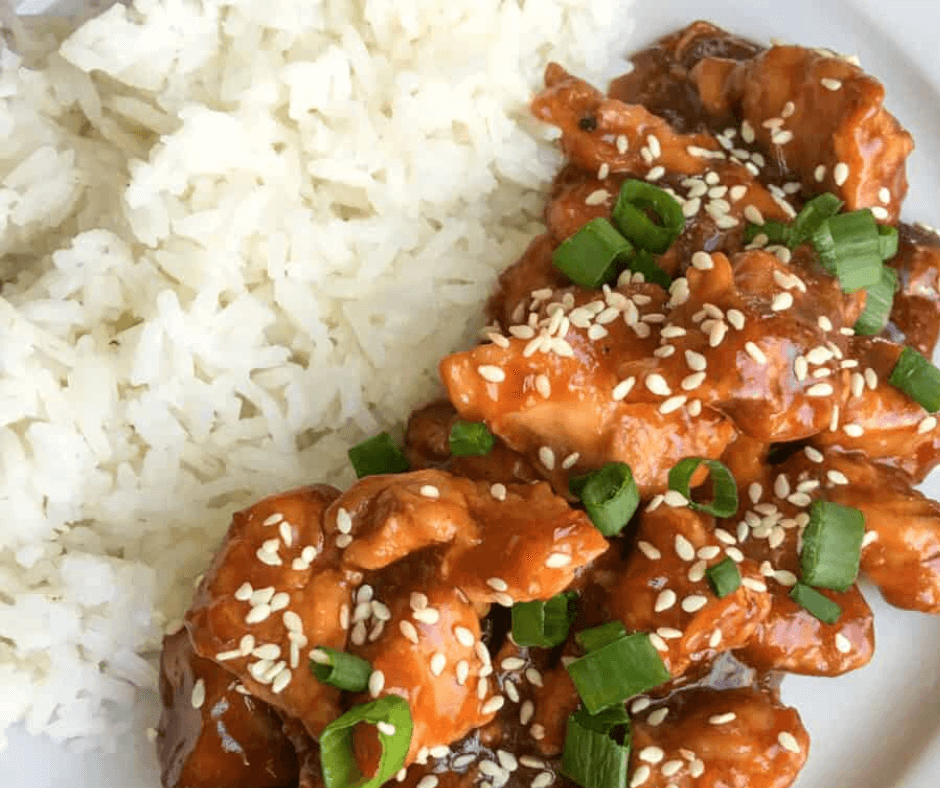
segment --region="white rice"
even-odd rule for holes
[[[495,275],[539,232],[544,187],[560,163],[546,130],[528,119],[526,105],[548,59],[556,59],[596,81],[623,70],[632,23],[617,0],[141,0],[131,8],[117,5],[64,38],[49,26],[14,27],[14,47],[0,53],[0,630],[0,734],[16,721],[77,748],[106,747],[128,726],[138,695],[156,686],[155,655],[164,628],[180,616],[234,509],[275,491],[311,481],[349,482],[346,448],[370,433],[400,424],[411,408],[436,394],[438,357],[472,340]]]

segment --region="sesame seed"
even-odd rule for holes
[[[677,490],[667,490],[663,495],[663,499],[666,504],[667,505],[674,508],[680,508],[688,506],[689,502],[688,498]]]
[[[541,674],[535,667],[528,667],[525,672],[525,678],[534,686],[539,687],[543,687],[543,679]]]
[[[715,715],[709,717],[709,723],[713,725],[722,725],[730,723],[736,720],[737,716],[733,711],[721,714]]]
[[[818,383],[808,388],[806,391],[807,396],[814,397],[825,397],[830,396],[834,393],[834,389],[832,385],[828,383]]]
[[[350,638],[355,645],[361,645],[365,643],[367,636],[367,631],[365,621],[359,621],[354,626]]]
[[[862,547],[868,547],[878,539],[878,533],[874,531],[867,531],[864,536],[862,542]]]
[[[650,560],[658,560],[662,558],[660,551],[654,546],[648,542],[641,540],[637,542],[638,549]]]
[[[630,784],[630,788],[638,788],[648,780],[651,774],[651,770],[649,766],[645,764],[641,764],[633,773]]]
[[[585,198],[584,203],[589,206],[594,206],[599,205],[606,201],[610,195],[610,194],[607,190],[602,188],[593,191]]]
[[[689,772],[692,777],[697,779],[699,777],[703,774],[705,770],[705,766],[703,761],[699,759],[695,759],[690,763]]]
[[[676,395],[665,400],[659,407],[659,412],[665,415],[673,412],[679,409],[686,403],[687,399],[686,395]]]
[[[790,733],[786,731],[783,731],[779,733],[777,740],[781,747],[793,753],[801,753],[800,747],[795,737]]]
[[[708,643],[709,647],[713,649],[717,648],[720,644],[723,638],[722,630],[717,629],[711,633]]]
[[[568,554],[553,552],[545,559],[545,567],[555,569],[564,567],[570,564],[572,560],[572,556]]]
[[[276,676],[273,681],[271,689],[273,694],[279,694],[291,683],[292,677],[292,673],[290,669],[284,667]]]
[[[273,553],[262,548],[259,548],[256,553],[258,560],[267,565],[272,566],[280,566],[283,562],[276,552]]]
[[[832,78],[822,78],[820,81],[821,85],[830,91],[836,91],[840,90],[842,86],[842,82],[840,80]]]
[[[729,323],[737,330],[743,330],[745,323],[745,317],[743,313],[736,309],[728,309],[726,316]]]
[[[500,383],[504,381],[506,377],[505,373],[500,367],[492,365],[483,365],[476,368],[478,373],[485,381],[492,383]]]
[[[839,186],[844,185],[849,176],[849,168],[847,164],[843,162],[840,162],[835,165],[833,172],[833,176],[835,183]]]
[[[737,547],[729,546],[725,549],[725,553],[737,563],[741,563],[744,559],[743,553]]]
[[[204,679],[199,679],[194,686],[191,695],[191,704],[193,708],[200,709],[205,702],[206,698],[206,689]]]
[[[852,649],[851,641],[842,633],[837,633],[835,637],[835,645],[838,651],[843,654],[848,654]]]
[[[494,713],[500,710],[505,704],[505,698],[501,695],[497,695],[490,698],[481,708],[481,713],[486,714]]]
[[[545,738],[546,732],[544,726],[540,724],[533,724],[530,729],[530,734],[537,742]]]
[[[677,555],[684,561],[692,561],[695,557],[695,551],[693,546],[689,540],[681,534],[676,534],[675,539],[675,550]]]
[[[430,499],[438,499],[440,496],[440,491],[436,486],[430,485],[422,485],[419,490],[420,495]]]
[[[715,321],[709,332],[709,343],[710,347],[716,347],[720,345],[724,338],[727,332],[727,324],[722,321]]]
[[[601,325],[594,324],[587,330],[587,335],[590,340],[595,341],[602,339],[608,335],[608,330]]]
[[[368,682],[368,689],[372,697],[378,697],[385,685],[385,674],[380,670],[374,670],[370,675]]]
[[[525,325],[514,325],[509,328],[509,333],[513,336],[517,338],[526,340],[531,339],[535,336],[535,332],[532,327]]]
[[[674,776],[684,765],[683,761],[674,759],[666,762],[662,765],[661,770],[663,775],[668,778]]]
[[[822,183],[826,176],[827,169],[825,165],[820,164],[815,168],[814,173],[814,177],[817,183]]]
[[[263,622],[265,620],[271,615],[271,609],[269,605],[265,604],[254,606],[245,618],[245,622],[250,625]]]
[[[750,341],[745,343],[745,349],[748,355],[756,362],[763,365],[767,363],[767,359],[766,356],[758,346],[753,342]]]
[[[234,593],[234,598],[239,601],[249,601],[253,593],[253,589],[250,583],[244,582]]]
[[[252,651],[252,655],[259,659],[272,661],[277,660],[280,656],[281,650],[279,646],[275,644],[265,644],[256,648]]]
[[[425,775],[417,784],[416,788],[434,788],[438,785],[439,779],[434,775]]]
[[[688,613],[694,613],[705,607],[708,602],[707,597],[700,595],[691,595],[684,598],[681,604],[683,610]]]
[[[691,259],[693,267],[700,270],[709,270],[713,269],[714,265],[711,255],[708,253],[703,251],[699,251],[694,253]]]
[[[621,155],[626,153],[629,148],[629,138],[625,135],[622,134],[617,136],[616,141],[616,146],[618,151]]]
[[[530,788],[547,788],[554,780],[554,775],[548,771],[542,771],[531,781]]]
[[[654,612],[658,613],[669,609],[674,606],[677,600],[675,592],[670,589],[665,589],[659,593],[654,605]]]
[[[439,611],[433,607],[428,607],[428,608],[412,611],[412,617],[417,621],[431,625],[433,625],[437,623],[440,617]]]
[[[841,485],[849,485],[849,480],[845,475],[845,474],[837,470],[832,469],[827,472],[827,478],[832,484]]]
[[[668,707],[662,707],[650,713],[649,717],[647,719],[648,724],[653,727],[657,727],[662,724],[669,712]]]
[[[514,603],[512,596],[506,593],[496,593],[494,596],[494,601],[498,604],[504,607],[512,607]]]
[[[644,382],[647,389],[654,394],[661,396],[670,396],[671,390],[665,379],[660,375],[655,373],[647,376]]]
[[[474,646],[475,638],[471,630],[462,626],[456,626],[454,629],[454,635],[458,642],[465,647],[470,648]]]
[[[546,446],[541,446],[538,451],[538,459],[547,470],[553,470],[555,466],[555,455],[552,449]],[[497,589],[501,591],[506,589]]]
[[[655,647],[657,651],[665,652],[668,651],[668,646],[664,640],[656,633],[652,633],[648,635],[650,643]]]
[[[409,600],[411,609],[415,611],[422,610],[428,607],[428,597],[424,594],[420,592],[412,592]]]
[[[413,624],[406,620],[399,621],[399,629],[401,633],[406,639],[415,644],[418,644],[418,635],[417,630]]]
[[[519,768],[519,763],[515,755],[505,750],[499,749],[496,754],[499,763],[506,771],[511,772],[515,771]]]
[[[763,215],[757,207],[753,205],[747,205],[744,210],[743,214],[746,219],[750,222],[757,225],[764,225],[765,223]]]
[[[864,429],[860,425],[854,424],[845,424],[842,428],[846,435],[856,438],[864,436]]]
[[[699,560],[693,564],[688,573],[688,577],[689,581],[695,583],[699,582],[704,578],[707,566],[706,562],[703,560]]]
[[[440,676],[443,672],[446,665],[446,658],[444,654],[437,651],[431,658],[430,663],[430,667],[431,673],[435,676]]]
[[[666,171],[664,167],[660,165],[658,165],[649,170],[650,171],[646,174],[645,179],[650,182],[654,182],[659,180],[665,175]]]
[[[887,221],[890,217],[888,210],[881,206],[872,206],[870,209],[872,214],[874,218],[880,221]]]
[[[758,580],[752,578],[746,577],[741,580],[741,584],[750,590],[761,593],[766,592],[767,588],[766,584]]]
[[[682,631],[674,628],[666,627],[658,627],[655,633],[661,638],[665,640],[674,639],[680,639],[683,635]]]
[[[504,592],[508,589],[508,584],[502,578],[496,577],[491,577],[487,579],[486,584],[495,591]]]
[[[672,356],[675,352],[675,346],[667,344],[661,346],[653,351],[653,355],[658,358],[667,358]]]
[[[641,761],[652,764],[657,764],[664,760],[665,755],[664,752],[660,747],[654,746],[647,746],[639,752],[638,757]]]
[[[277,612],[288,607],[290,603],[290,595],[284,592],[281,592],[273,596],[269,605],[272,612]]]
[[[651,706],[652,702],[649,698],[641,697],[635,700],[631,705],[630,710],[631,714],[636,715],[640,714]]]
[[[717,539],[727,545],[733,545],[737,542],[736,538],[723,528],[716,528],[714,533]]]
[[[776,312],[779,311],[783,311],[789,309],[793,304],[793,296],[788,292],[781,292],[774,296],[771,305],[771,310]]]
[[[278,524],[284,519],[282,513],[273,513],[264,520],[262,524],[264,526],[272,526]]]
[[[920,434],[924,434],[931,431],[936,428],[938,422],[936,416],[928,416],[918,423],[917,432]]]
[[[456,675],[458,684],[462,686],[465,684],[469,676],[469,662],[466,660],[459,660],[456,666]]]
[[[597,175],[598,180],[603,180],[607,178],[609,174],[610,169],[608,163],[604,162],[600,166],[598,170]]]

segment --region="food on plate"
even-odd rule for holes
[[[778,693],[784,673],[834,677],[866,665],[875,650],[872,613],[855,582],[861,571],[899,608],[940,613],[940,506],[913,489],[940,460],[940,371],[928,361],[937,339],[939,238],[899,222],[912,138],[883,107],[884,89],[855,63],[834,53],[786,45],[764,48],[699,21],[635,56],[635,68],[603,92],[552,63],[531,109],[559,130],[566,161],[547,196],[546,229],[502,275],[485,309],[489,321],[482,344],[444,357],[439,370],[448,397],[413,412],[402,449],[385,433],[349,451],[359,480],[346,491],[318,484],[269,497],[236,514],[186,617],[186,630],[166,639],[161,672],[164,704],[159,743],[164,785],[285,786],[518,786],[787,788],[810,754],[810,735]]]

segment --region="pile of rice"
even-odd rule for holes
[[[233,511],[273,492],[312,481],[349,482],[346,448],[368,435],[396,425],[437,391],[436,363],[443,353],[472,341],[494,277],[539,230],[544,188],[560,162],[547,130],[527,118],[526,104],[550,58],[598,81],[621,70],[632,24],[617,0],[140,0],[131,8],[118,5],[72,32],[7,18],[9,44],[0,55],[0,616],[0,734],[15,722],[81,749],[111,746],[157,678],[155,657],[164,629],[175,626]]]

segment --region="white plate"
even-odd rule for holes
[[[875,612],[878,647],[871,666],[839,679],[786,678],[783,687],[784,699],[799,709],[812,738],[810,758],[796,788],[936,788],[940,781],[940,618],[898,611],[885,605],[872,588],[865,592]],[[940,59],[935,54],[940,35],[940,3],[936,0],[853,0],[779,0],[773,6],[766,0],[658,0],[650,5],[638,0],[630,11],[639,16],[637,35],[630,45],[633,49],[696,18],[706,18],[742,34],[761,40],[774,36],[802,44],[822,46],[860,55],[863,65],[887,85],[889,108],[913,134],[918,147],[907,169],[912,188],[904,218],[940,225]],[[135,725],[138,735],[116,741],[114,754],[71,755],[45,741],[14,734],[9,750],[0,756],[0,785],[16,788],[158,788],[159,778],[151,747],[142,730],[153,723],[157,709],[155,696],[142,697]],[[927,493],[940,498],[940,477],[936,473],[925,486]],[[33,9],[49,3],[44,0],[27,0]]]

